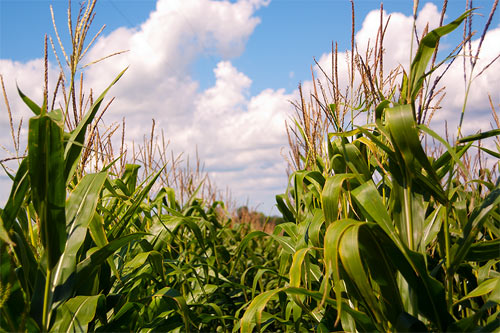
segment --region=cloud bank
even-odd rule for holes
[[[293,108],[289,101],[298,99],[297,91],[288,92],[284,89],[271,87],[251,96],[252,79],[250,74],[241,72],[231,63],[231,59],[244,53],[245,45],[260,21],[255,12],[269,4],[267,0],[240,0],[236,2],[205,0],[159,0],[155,9],[144,23],[134,28],[120,28],[97,40],[84,61],[91,61],[121,50],[128,52],[91,66],[86,72],[86,86],[100,92],[120,71],[129,66],[125,75],[109,93],[116,98],[105,118],[106,123],[119,122],[126,116],[127,141],[141,141],[144,134],[148,134],[152,118],[171,140],[171,149],[194,156],[197,147],[199,156],[219,188],[229,187],[240,204],[249,203],[269,213],[274,203],[274,195],[283,192],[287,184],[286,165],[281,152],[288,147],[284,122],[293,114]],[[42,63],[40,59],[24,63],[0,59],[0,73],[4,77],[16,119],[23,117],[26,121],[30,114],[20,102],[15,91],[15,81],[30,96],[41,99]],[[476,80],[469,96],[465,130],[488,129],[491,118],[486,94],[491,92],[495,105],[499,104],[500,65],[497,61],[483,76]],[[385,40],[384,68],[390,69],[400,64],[408,68],[410,40],[400,36],[410,36],[412,18],[399,13],[384,13],[384,20],[391,17]],[[435,118],[437,124],[446,120],[453,126],[458,121],[464,90],[462,61],[456,61],[441,84],[447,86],[447,96]],[[196,78],[191,76],[191,68],[198,58],[207,54],[221,58],[213,69],[215,84],[202,91]],[[373,45],[380,18],[376,9],[367,15],[355,38],[361,53],[370,39]],[[481,69],[500,52],[500,25],[492,29],[485,38],[477,68]],[[426,4],[421,9],[417,26],[420,33],[428,23],[431,30],[438,25],[440,15],[436,5]],[[0,117],[0,127],[4,134],[1,138],[2,145],[9,147],[7,117]],[[339,54],[340,81],[347,82],[347,66],[341,60],[347,57],[346,52]],[[319,58],[319,64],[326,69],[330,68],[331,54],[327,52]],[[51,65],[50,78],[57,78],[57,70]],[[304,87],[310,87],[312,82],[304,81]],[[479,41],[474,41],[472,47],[476,48]],[[317,68],[317,77],[321,76]]]

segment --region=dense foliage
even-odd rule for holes
[[[139,165],[127,164],[120,175],[110,171],[116,160],[103,166],[98,172],[84,172],[80,163],[89,129],[109,89],[122,77],[123,71],[93,104],[75,127],[68,130],[64,120],[67,110],[49,109],[45,99],[41,107],[20,92],[21,97],[34,114],[29,123],[28,153],[13,177],[13,187],[0,219],[0,328],[5,331],[243,331],[437,331],[495,331],[500,327],[500,276],[498,272],[500,257],[500,182],[489,177],[486,169],[474,175],[462,160],[478,141],[500,135],[500,129],[461,138],[451,145],[419,120],[421,110],[416,105],[428,73],[427,67],[441,37],[457,28],[470,13],[466,13],[456,20],[427,34],[421,41],[408,75],[404,74],[398,92],[387,95],[376,89],[366,92],[357,109],[373,114],[373,122],[347,129],[338,121],[337,104],[327,105],[333,128],[322,140],[326,151],[311,155],[306,132],[297,121],[296,126],[307,147],[299,156],[304,166],[291,174],[287,192],[275,198],[283,219],[270,232],[250,229],[241,216],[232,221],[221,202],[207,203],[196,189],[182,205],[171,187],[152,190],[163,168],[140,182]],[[429,155],[420,142],[429,135],[446,148],[437,155]],[[483,151],[498,159],[499,154],[483,147]],[[468,174],[468,182],[459,181],[458,174]]]

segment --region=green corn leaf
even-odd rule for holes
[[[87,332],[88,325],[92,320],[94,318],[99,301],[103,301],[104,297],[103,295],[96,295],[94,296],[77,296],[68,300],[57,309],[55,321],[51,329],[52,332]]]
[[[47,252],[48,258],[48,265],[50,269],[55,266],[64,249],[66,238],[65,205],[66,189],[64,176],[63,139],[63,130],[47,115],[32,117],[29,122],[28,150],[29,172],[32,198],[34,206],[39,218],[39,227],[42,244]]]
[[[271,269],[261,268],[259,268],[253,279],[251,292],[252,292],[251,296],[252,300],[254,298],[257,291],[257,284],[262,283],[262,276],[266,273],[270,273],[275,275],[279,274],[275,271]],[[243,277],[242,278],[241,282],[242,281],[241,285],[243,286],[245,285]],[[246,272],[249,270],[245,271]]]
[[[125,169],[121,178],[121,180],[125,186],[126,190],[124,193],[127,196],[132,196],[134,193],[136,189],[137,182],[140,165],[134,164],[125,164]]]
[[[411,175],[415,174],[421,166],[425,169],[431,179],[439,186],[439,180],[427,157],[427,156],[423,149],[419,139],[416,122],[413,117],[412,110],[410,105],[400,105],[395,107],[386,109],[387,128],[389,129],[394,146],[401,155],[405,163],[405,172]]]
[[[64,173],[66,184],[72,180],[74,171],[76,168],[78,163],[78,159],[81,153],[84,144],[87,127],[93,120],[105,96],[109,90],[121,77],[127,69],[127,68],[121,72],[94,102],[90,108],[89,112],[87,112],[78,124],[78,126],[72,131],[64,150]]]
[[[294,222],[295,220],[293,212],[290,210],[286,204],[285,194],[279,194],[281,195],[276,195],[277,208],[281,213],[284,219],[289,222]]]
[[[400,94],[398,102],[400,104],[405,104],[407,101],[408,92],[410,91],[409,84],[409,79],[405,70],[403,70],[402,77],[401,87],[400,90]]]
[[[491,300],[500,303],[500,276],[495,278],[489,279],[484,281],[476,288],[469,293],[458,301],[457,302],[461,302],[469,298],[483,296],[487,294],[492,293],[492,297],[490,297]]]
[[[109,243],[104,229],[103,223],[103,219],[101,215],[96,213],[91,221],[89,225],[89,231],[92,238],[95,243],[98,247],[103,247]]]
[[[492,130],[467,136],[458,140],[458,143],[464,143],[474,141],[478,141],[487,138],[500,135],[500,129],[494,129]]]
[[[17,87],[18,93],[24,102],[36,116],[40,115],[41,113],[41,108],[34,102],[22,92],[18,86]]]
[[[424,257],[422,254],[409,250],[404,244],[400,247],[384,232],[382,230],[380,225],[369,224],[375,238],[377,238],[383,250],[391,260],[396,268],[399,270],[409,285],[414,291],[417,298],[417,304],[419,312],[437,326],[440,331],[445,330],[453,319],[447,311],[444,288],[441,283],[429,275]]]
[[[263,311],[269,301],[276,297],[279,292],[283,291],[283,288],[278,288],[276,289],[267,291],[261,294],[254,298],[248,307],[243,316],[240,322],[240,332],[245,333],[251,333],[256,324],[257,326],[257,330],[260,331],[260,325]]]
[[[200,228],[197,223],[198,219],[191,217],[187,217],[163,216],[162,220],[166,226],[171,225],[176,225],[171,232],[176,233],[178,229],[182,226],[189,228],[194,234],[199,246],[205,251],[205,240],[202,232]]]
[[[384,124],[383,126],[383,116],[384,110],[390,106],[391,102],[387,100],[384,100],[378,104],[375,109],[375,119],[376,125],[378,130],[385,133],[387,137],[388,136],[388,132],[387,134],[386,131]]]
[[[320,172],[316,171],[309,171],[305,176],[305,181],[306,181],[314,185],[315,190],[319,193],[323,187],[325,183],[325,179],[323,175]]]
[[[379,306],[379,302],[375,296],[374,292],[371,286],[369,275],[364,266],[361,258],[360,249],[362,245],[359,242],[358,238],[359,230],[363,223],[357,223],[350,228],[346,229],[339,241],[339,258],[348,275],[350,280],[354,283],[363,297],[362,301],[371,315],[377,325],[381,325],[386,320],[383,316],[382,311]]]
[[[105,246],[109,243],[104,228],[104,222],[102,216],[96,212],[89,225],[89,232],[93,240],[98,247],[101,248]],[[119,273],[114,262],[111,258],[107,258],[107,262],[111,269],[114,275],[119,279],[120,279]]]
[[[10,238],[8,233],[4,226],[4,224],[2,219],[0,216],[0,241],[2,241],[8,244],[13,245],[14,245],[14,243]]]
[[[294,194],[293,199],[294,197],[295,207],[296,217],[299,221],[300,220],[302,216],[301,212],[302,210],[301,205],[303,202],[304,197],[306,194],[306,192],[304,188],[304,179],[308,172],[306,171],[297,171],[292,174],[293,178],[293,184]]]
[[[294,223],[290,222],[285,222],[287,223],[283,223],[276,227],[279,229],[274,231],[276,232],[274,233],[278,234],[282,231],[283,231],[285,236],[289,237],[295,241],[301,236],[299,232],[299,230],[298,226]]]
[[[277,296],[281,291],[289,295],[305,296],[320,301],[323,297],[323,293],[316,291],[312,291],[304,288],[290,287],[286,287],[264,292],[253,299],[244,314],[240,322],[240,332],[252,332],[253,329],[257,324],[259,329],[264,314],[263,312],[269,301],[277,297]],[[376,331],[376,328],[368,316],[364,313],[353,309],[342,302],[342,308],[343,312],[348,314],[355,321],[356,325],[360,331]],[[328,297],[327,296],[325,302],[335,309],[337,305],[336,301]]]
[[[64,117],[63,113],[61,109],[56,109],[47,113],[47,117],[48,115],[59,127],[64,128]],[[64,136],[68,134],[69,133],[64,132],[63,135]]]
[[[488,194],[479,207],[476,207],[464,227],[464,237],[459,240],[452,249],[452,253],[454,253],[452,263],[452,267],[457,267],[464,259],[467,255],[477,235],[491,212],[497,209],[500,204],[500,184],[497,184],[496,188]]]
[[[352,174],[353,174],[361,181],[359,182],[366,181],[371,179],[371,173],[366,163],[365,159],[358,148],[353,143],[349,143],[342,146],[342,151],[344,155],[345,161],[351,170]]]
[[[447,152],[453,159],[456,164],[458,164],[462,171],[467,175],[467,171],[460,158],[470,146],[471,145],[467,146],[465,150],[461,149],[459,154],[455,153],[455,148],[451,147],[446,140],[445,140],[432,130],[428,127],[424,125],[418,125],[418,128],[423,131],[432,136],[433,138],[437,140],[445,146],[447,150]],[[439,167],[440,165],[438,164],[434,166],[432,167]],[[433,169],[436,170],[438,169]]]
[[[498,159],[500,159],[500,153],[496,152],[493,151],[484,147],[477,147],[480,149],[490,155]]]
[[[344,233],[350,228],[360,222],[359,221],[348,219],[343,219],[329,225],[325,234],[324,245],[324,257],[326,269],[325,276],[328,280],[330,278],[330,274],[333,274],[334,289],[336,297],[336,305],[338,309],[336,324],[340,320],[342,313],[342,299],[340,285],[340,270],[339,247],[340,241]],[[329,289],[325,287],[322,299],[322,304],[325,300]]]
[[[380,239],[376,238],[368,224],[360,224],[358,235],[358,241],[360,248],[360,252],[364,265],[368,270],[371,280],[377,284],[380,291],[379,302],[380,309],[384,316],[388,320],[395,326],[398,321],[400,314],[405,312],[398,285],[396,272],[396,268],[393,263],[392,259],[384,250],[380,243]]]
[[[110,256],[117,250],[134,240],[139,239],[149,234],[140,232],[142,233],[135,233],[126,235],[120,238],[115,239],[108,244],[103,247],[98,249],[85,259],[77,264],[76,275],[76,285],[84,284],[89,280],[100,266]]]
[[[172,209],[176,210],[180,210],[181,209],[179,204],[175,198],[175,191],[171,188],[166,187],[165,190],[167,195],[168,201],[168,206]]]
[[[322,207],[325,219],[327,226],[333,222],[337,220],[338,216],[339,199],[343,184],[347,180],[355,178],[355,175],[351,173],[343,173],[328,177],[325,183],[325,185],[321,194]]]
[[[138,318],[138,314],[144,307],[140,302],[127,302],[116,311],[104,327],[105,332],[131,331],[133,331],[133,327],[135,326],[134,319]],[[181,326],[182,322],[178,325]],[[174,326],[175,329],[178,326]]]
[[[369,140],[379,148],[383,150],[391,159],[396,159],[396,157],[395,153],[391,148],[381,141],[381,136],[376,136],[369,130],[363,127],[359,127],[360,130],[367,138],[368,136]],[[386,128],[384,127],[382,131],[381,131],[386,137],[390,139],[390,134],[388,133]]]
[[[312,245],[318,247],[322,247],[320,236],[320,232],[325,220],[322,209],[315,209],[313,212],[313,216],[308,223],[306,232],[305,236],[305,240],[306,244],[309,244],[309,240],[311,240]]]
[[[292,241],[290,237],[281,236],[276,234],[272,234],[271,237],[280,244],[285,252],[291,254],[295,253],[295,245]],[[278,228],[275,228],[275,232],[273,233],[277,233]],[[279,227],[280,225],[276,226]]]
[[[446,210],[445,210],[444,206],[440,206],[432,212],[425,220],[425,227],[420,238],[419,237],[417,247],[418,245],[419,252],[424,253],[427,247],[436,237],[440,230],[445,217]]]
[[[17,273],[19,277],[19,281],[28,299],[30,299],[34,290],[37,277],[37,275],[45,276],[40,270],[46,267],[39,265],[35,257],[35,253],[33,252],[33,248],[29,241],[26,239],[25,234],[18,223],[14,223],[9,234],[10,238],[15,245],[14,245],[13,249],[20,264]]]
[[[138,254],[131,260],[127,262],[123,268],[126,275],[130,270],[134,270],[139,268],[143,266],[148,259],[153,271],[154,271],[164,279],[164,272],[162,264],[162,254],[155,250],[147,252],[142,252]]]
[[[452,159],[450,152],[446,151],[440,157],[433,161],[432,166],[434,170],[436,170],[439,179],[442,179],[449,171],[453,164],[449,163]],[[460,160],[462,157],[472,145],[470,142],[469,144],[461,146],[451,147],[454,151],[455,156]],[[437,138],[438,137],[436,133]]]
[[[361,185],[352,191],[351,192],[353,198],[362,210],[366,219],[377,223],[393,241],[396,244],[401,247],[403,246],[403,242],[401,241],[400,237],[395,228],[380,195],[372,181],[370,181]]]
[[[68,279],[74,274],[77,263],[77,254],[83,243],[87,234],[88,227],[94,216],[99,198],[104,182],[107,177],[107,173],[103,172],[101,173],[85,175],[70,195],[67,201],[66,208],[66,216],[68,237],[66,243],[65,248],[54,271],[52,289],[54,292],[54,302],[61,301],[70,296],[72,291],[72,284]]]
[[[293,256],[292,264],[290,268],[289,278],[291,287],[300,287],[302,276],[302,269],[304,262],[306,256],[311,249],[312,248],[302,248],[297,251]],[[293,297],[293,299],[298,306],[303,306],[302,301],[299,297]]]
[[[270,236],[268,234],[262,231],[253,231],[248,234],[243,238],[239,244],[237,249],[236,252],[235,261],[234,259],[233,265],[231,269],[231,275],[236,265],[243,252],[248,246],[251,241],[255,238],[266,236]]]
[[[383,230],[384,237],[390,237],[391,241],[386,240],[381,243],[386,253],[390,253],[389,255],[396,264],[395,265],[413,289],[417,291],[419,308],[423,315],[440,327],[446,327],[450,319],[450,315],[446,312],[446,302],[444,296],[444,289],[442,285],[428,274],[424,259],[421,254],[409,250],[401,240],[394,227],[380,196],[372,182],[368,182],[358,187],[351,192],[354,200],[362,209],[367,219],[376,222],[379,227]],[[379,234],[377,238],[383,239],[383,236]]]
[[[464,260],[469,261],[475,261],[482,262],[488,260],[496,259],[500,257],[499,251],[500,247],[500,238],[488,241],[476,242],[472,244],[464,259]]]
[[[440,38],[456,29],[471,12],[471,9],[450,23],[433,30],[424,36],[420,42],[417,52],[411,65],[409,79],[409,90],[412,102],[414,101],[423,84],[426,75],[424,73],[440,39]]]
[[[352,309],[348,304],[342,303],[342,313],[346,313],[352,318],[353,318],[359,331],[372,332],[378,331],[377,330],[370,318],[364,313],[357,310]],[[282,290],[291,295],[297,294],[301,295],[315,299],[319,300],[323,298],[322,292],[311,291],[307,289],[301,288],[292,287],[288,287]],[[334,308],[339,309],[335,300],[327,297],[325,302]]]
[[[12,185],[10,194],[4,208],[1,212],[1,217],[4,223],[6,231],[10,230],[17,216],[22,205],[29,190],[30,184],[28,169],[29,164],[27,158],[24,158],[21,163],[18,169],[16,174]]]
[[[133,198],[133,202],[128,208],[118,223],[117,222],[108,235],[111,235],[110,239],[114,239],[120,237],[127,227],[129,222],[136,213],[140,210],[140,206],[143,201],[148,195],[155,182],[160,175],[163,171],[165,167],[164,165],[157,173],[151,177],[146,185],[140,187],[141,191]]]

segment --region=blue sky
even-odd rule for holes
[[[318,57],[329,50],[332,41],[337,42],[341,51],[350,48],[351,6],[349,0],[272,0],[268,6],[258,9],[256,14],[261,20],[246,43],[245,52],[233,60],[233,64],[246,73],[252,73],[253,84],[250,92],[255,93],[263,89],[283,87],[293,91],[297,86],[298,82],[310,78],[310,66],[313,62],[313,57]],[[53,34],[49,5],[53,6],[57,22],[61,25],[66,23],[67,0],[0,0],[0,59],[10,59],[25,61],[40,57],[43,49],[43,34]],[[93,28],[94,34],[103,24],[107,24],[104,35],[120,27],[135,27],[145,21],[156,6],[156,0],[99,0],[97,6],[97,13]],[[200,80],[200,89],[210,86],[215,80],[212,70],[221,58],[213,54],[201,54],[192,67],[192,74]],[[380,8],[380,2],[373,0],[355,1],[356,19],[356,30],[361,28],[362,20],[368,12]],[[412,0],[391,0],[383,2],[385,10],[389,12],[400,12],[410,16],[412,12]],[[451,0],[448,9],[448,17],[457,17],[465,6],[465,1]],[[488,8],[490,0],[474,1],[475,6]],[[73,1],[74,14],[78,11],[79,1]],[[443,1],[424,1],[435,3],[440,9]],[[482,24],[482,18],[477,17],[477,25]]]
[[[147,133],[153,116],[171,140],[173,149],[193,154],[195,146],[219,186],[232,188],[235,197],[241,204],[247,201],[267,213],[273,211],[274,195],[283,192],[286,186],[285,162],[281,156],[287,145],[283,121],[293,114],[293,108],[288,101],[297,97],[297,84],[309,82],[314,56],[318,61],[328,59],[332,41],[337,42],[342,53],[350,47],[351,23],[351,9],[349,0],[238,0],[221,7],[220,1],[198,0],[161,0],[161,6],[152,0],[99,0],[96,9],[97,13],[90,36],[106,23],[103,37],[88,54],[97,57],[125,48],[132,49],[129,54],[105,64],[100,64],[86,74],[89,82],[97,87],[104,86],[122,66],[132,66],[127,74],[111,92],[117,99],[108,121],[118,121],[124,114],[129,120],[129,134],[136,139]],[[10,100],[18,98],[11,92],[16,81],[28,92],[36,95],[37,91],[32,62],[43,54],[43,34],[54,35],[49,8],[52,4],[61,35],[66,36],[66,0],[0,0],[0,62],[0,72],[6,82]],[[413,1],[383,1],[386,14],[394,14],[390,29],[406,29],[412,12]],[[355,1],[356,32],[371,33],[367,14],[380,8],[380,1]],[[390,65],[407,62],[405,58],[391,58],[391,50],[397,51],[408,45],[409,34],[402,30],[395,40],[388,40],[386,60]],[[424,9],[422,22],[428,18],[431,26],[435,24],[443,1],[420,1],[419,10]],[[465,6],[465,1],[450,0],[445,23],[461,14]],[[462,35],[460,30],[443,41],[443,49],[456,44]],[[475,0],[474,4],[484,16],[488,15],[491,2]],[[487,124],[490,120],[482,112],[484,119],[474,118],[476,124]],[[476,16],[474,25],[481,28],[485,17]],[[154,53],[148,54],[140,45],[149,46]],[[73,1],[74,15],[78,9],[78,1]],[[498,19],[494,19],[492,29],[498,29]],[[496,83],[499,75],[487,79]],[[478,103],[475,108],[483,111],[484,107]],[[457,107],[450,100],[449,109]],[[6,121],[2,118],[0,125],[3,129]],[[494,101],[499,95],[492,91]],[[233,19],[241,13],[241,20]]]

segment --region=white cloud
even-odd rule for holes
[[[287,142],[284,122],[294,111],[288,100],[297,100],[297,92],[288,93],[283,89],[266,89],[254,96],[250,95],[251,77],[234,67],[230,59],[243,53],[245,44],[259,22],[254,11],[267,4],[268,0],[240,0],[236,2],[203,0],[159,0],[156,9],[143,24],[134,28],[120,28],[99,39],[86,57],[87,62],[121,50],[130,51],[92,66],[86,72],[86,86],[99,93],[124,67],[130,67],[124,76],[110,92],[116,99],[106,116],[106,122],[119,121],[125,116],[128,140],[141,141],[144,134],[148,134],[152,117],[156,120],[157,127],[165,130],[166,137],[171,139],[171,148],[178,152],[182,151],[193,156],[196,148],[202,161],[220,188],[230,187],[235,197],[243,204],[248,197],[251,205],[260,205],[267,213],[274,202],[274,195],[282,192],[286,186],[286,164],[281,153]],[[31,113],[20,103],[15,90],[15,79],[27,94],[41,100],[42,60],[19,64],[9,60],[0,60],[0,72],[4,77],[16,116],[28,117]],[[401,64],[408,68],[412,18],[399,13],[392,13],[385,40],[384,69],[389,69]],[[489,90],[497,106],[500,100],[498,90],[500,70],[498,62],[476,81],[469,98],[470,117],[466,124],[467,128],[489,122],[485,94]],[[437,122],[443,119],[457,121],[463,88],[461,61],[457,61],[441,84],[448,85],[448,95],[443,104],[446,108],[436,115]],[[214,68],[215,84],[201,92],[197,79],[190,76],[191,66],[202,53],[224,58]],[[369,40],[374,43],[380,18],[378,10],[368,13],[356,35],[358,49],[362,54]],[[484,43],[478,69],[499,53],[500,26],[490,31]],[[427,4],[422,7],[417,25],[419,33],[429,21],[430,30],[438,25],[440,13],[435,5]],[[339,56],[340,82],[347,82],[348,69],[345,60],[350,55],[343,51]],[[331,54],[325,53],[318,61],[325,71],[331,70]],[[1,117],[0,129],[8,134],[7,117]],[[306,80],[303,85],[305,93],[311,89],[312,83]],[[56,70],[51,68],[50,75],[52,79],[58,78]],[[323,76],[317,70],[316,77]],[[385,21],[389,13],[384,13]]]
[[[279,150],[286,145],[284,125],[284,118],[289,106],[284,90],[266,90],[256,96],[249,96],[251,79],[239,71],[227,60],[219,62],[214,70],[215,85],[200,93],[197,82],[189,76],[190,67],[201,53],[215,54],[227,59],[239,55],[243,52],[246,41],[260,20],[254,16],[254,11],[269,1],[239,1],[234,3],[208,0],[170,1],[160,0],[156,9],[145,23],[135,29],[118,29],[99,41],[89,54],[88,59],[100,58],[117,50],[128,49],[127,53],[110,62],[106,61],[91,68],[87,75],[87,81],[93,86],[101,85],[103,75],[109,78],[126,66],[130,66],[128,71],[113,91],[117,99],[107,118],[126,116],[128,138],[140,139],[153,118],[171,140],[171,147],[174,151],[194,155],[196,146],[201,159],[219,187],[229,186],[235,197],[241,202],[249,198],[251,204],[257,205],[265,202],[264,208],[269,210],[274,200],[269,198],[262,198],[262,189],[246,185],[254,181],[252,177],[271,178],[275,190],[280,193],[287,184],[284,164]],[[269,165],[281,171],[270,173]]]
[[[105,122],[120,122],[125,115],[128,141],[142,141],[143,135],[148,134],[152,118],[156,119],[157,128],[163,128],[167,137],[171,139],[171,148],[178,152],[184,152],[193,156],[197,146],[200,158],[221,188],[229,186],[240,202],[249,198],[252,205],[265,203],[264,209],[270,210],[275,192],[282,192],[286,185],[286,177],[284,163],[280,154],[281,148],[286,145],[284,125],[284,118],[289,108],[288,97],[283,90],[266,90],[256,96],[250,96],[251,79],[239,71],[227,60],[219,62],[214,70],[216,80],[214,86],[199,92],[199,84],[189,73],[193,64],[201,54],[215,55],[226,60],[239,55],[244,51],[245,43],[261,20],[254,15],[257,9],[268,4],[269,0],[240,0],[236,2],[201,0],[159,0],[155,9],[144,23],[134,28],[120,28],[97,40],[83,62],[87,63],[121,50],[129,51],[96,64],[85,71],[85,84],[96,92],[102,91],[121,70],[128,66],[127,72],[109,93],[117,98],[105,116]],[[17,76],[27,79],[43,73],[40,60],[36,62],[38,67],[7,61],[0,68],[1,72],[11,80]],[[34,86],[25,88],[29,95],[38,94],[41,80],[31,80]],[[256,181],[253,177],[259,177],[262,187],[250,186]],[[275,191],[269,195],[270,185]]]
[[[36,59],[23,63],[15,61],[0,59],[0,75],[2,75],[12,115],[14,125],[14,129],[17,137],[17,126],[22,118],[23,124],[27,124],[29,117],[34,115],[18,95],[17,87],[38,105],[42,105],[43,97],[44,65],[43,59]],[[0,130],[4,133],[0,137],[0,144],[9,151],[13,152],[14,147],[11,138],[9,120],[2,95],[1,110],[3,115],[0,119]],[[57,79],[58,71],[54,66],[49,66],[49,90],[55,86],[55,80]],[[27,133],[27,127],[23,126],[20,133],[21,153],[26,145]],[[11,157],[3,153],[1,158]],[[52,102],[52,96],[49,95],[49,101]]]
[[[249,198],[253,205],[265,204],[260,208],[269,210],[275,194],[282,192],[286,186],[286,164],[280,154],[280,149],[286,145],[286,136],[284,124],[291,107],[289,101],[293,96],[285,94],[284,89],[276,90],[268,89],[253,97],[247,97],[251,82],[252,81],[226,61],[218,64],[214,71],[217,80],[214,86],[206,90],[198,99],[193,125],[190,131],[192,135],[186,142],[198,142],[200,155],[206,164],[207,170],[210,170],[217,184],[230,184],[235,196],[239,198]]]

